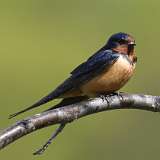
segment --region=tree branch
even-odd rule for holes
[[[25,119],[14,124],[0,133],[0,149],[2,149],[8,145],[21,137],[37,130],[51,125],[58,124],[66,124],[73,121],[73,120],[92,114],[103,111],[107,111],[117,109],[138,109],[156,112],[160,112],[160,96],[143,95],[137,94],[121,94],[119,95],[113,95],[102,98],[101,97],[93,98],[70,105],[40,113],[33,116]]]

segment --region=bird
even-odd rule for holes
[[[106,44],[84,62],[78,66],[71,72],[69,77],[54,90],[44,97],[29,107],[22,110],[16,113],[10,115],[9,118],[12,118],[22,113],[32,109],[40,106],[52,100],[60,98],[62,99],[62,104],[64,102],[68,103],[78,101],[84,98],[89,97],[93,97],[104,94],[107,95],[114,93],[124,86],[132,76],[134,72],[136,66],[137,58],[135,50],[136,45],[135,40],[133,36],[127,33],[123,32],[119,32],[111,35]],[[54,108],[62,106],[58,105]]]

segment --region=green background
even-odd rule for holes
[[[55,101],[48,104],[36,110],[29,112],[9,121],[8,115],[22,109],[31,104],[52,90],[68,76],[70,71],[101,47],[106,41],[110,35],[121,31],[130,33],[135,37],[137,45],[136,50],[138,57],[136,72],[133,77],[129,82],[121,91],[135,93],[140,93],[156,95],[160,95],[160,91],[159,83],[160,79],[159,70],[160,65],[159,62],[160,55],[159,51],[160,41],[160,2],[157,0],[148,1],[144,0],[107,0],[55,0],[1,0],[0,3],[0,100],[0,130],[23,118],[40,112],[55,103]],[[49,127],[24,137],[0,151],[0,159],[9,160],[31,160],[35,159],[46,160],[98,160],[108,160],[141,160],[160,159],[159,149],[160,144],[159,140],[160,130],[160,114],[138,110],[119,110],[114,111],[100,113],[83,118],[68,125],[63,132],[48,149],[44,155],[37,157],[33,156],[32,152],[39,147],[49,138],[56,126]]]

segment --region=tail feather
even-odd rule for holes
[[[9,118],[10,119],[18,115],[34,108],[41,106],[43,104],[47,103],[52,100],[56,98],[59,98],[60,97],[68,91],[73,89],[74,85],[73,87],[73,77],[70,77],[67,79],[59,86],[53,91],[49,94],[37,102],[31,106],[27,108],[16,113],[10,115]]]
[[[50,94],[46,96],[34,104],[27,108],[25,108],[25,109],[13,114],[9,115],[9,119],[10,119],[20,114],[32,109],[40,106],[46,103],[47,103],[52,100],[58,97],[54,94],[52,93],[50,93]]]

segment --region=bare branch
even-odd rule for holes
[[[14,124],[0,133],[0,149],[2,149],[9,144],[13,142],[21,137],[39,129],[46,127],[50,125],[59,124],[65,124],[71,122],[76,119],[92,114],[103,111],[105,111],[117,109],[138,109],[156,112],[160,112],[160,96],[143,95],[137,94],[123,94],[119,95],[107,96],[107,100],[104,99],[99,97],[97,98],[93,98],[70,105],[55,109],[44,112],[25,119]]]

